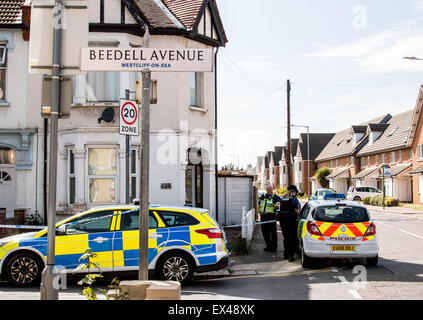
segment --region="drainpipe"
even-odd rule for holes
[[[217,55],[219,50],[218,46],[215,53],[214,66],[215,64],[215,132],[216,136],[215,141],[215,203],[216,221],[220,221],[218,219],[218,166],[218,150],[217,121]]]

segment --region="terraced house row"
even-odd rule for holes
[[[310,185],[312,191],[321,187],[315,176],[315,170],[326,167],[332,171],[328,177],[330,187],[341,193],[347,193],[349,186],[371,186],[382,190],[384,180],[386,196],[397,198],[402,202],[423,203],[423,121],[422,117],[423,93],[423,85],[419,89],[417,101],[414,108],[395,115],[385,114],[360,124],[353,124],[349,127],[339,132],[330,134],[310,134],[310,159],[305,158],[304,138],[307,134],[301,134],[299,140],[292,140],[298,147],[291,148],[291,158],[293,176],[291,181],[303,192],[308,193],[307,182],[307,168],[305,160],[311,161],[310,170]],[[270,183],[277,187],[286,186],[286,181],[282,178],[285,171],[286,162],[281,160],[277,170],[275,170],[275,162],[269,161],[275,152],[269,152],[263,157],[259,157],[256,168],[256,185],[261,188]],[[388,165],[391,169],[391,175],[382,180],[382,167]],[[273,174],[266,174],[269,172],[281,172],[279,180],[274,178]]]

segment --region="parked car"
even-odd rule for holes
[[[148,266],[160,279],[177,281],[184,283],[190,280],[194,272],[214,271],[226,267],[229,260],[225,233],[206,209],[187,207],[150,206],[149,219]],[[56,229],[55,264],[65,267],[66,272],[71,273],[82,263],[88,260],[78,260],[89,247],[97,256],[93,261],[100,265],[101,271],[114,273],[139,270],[139,208],[135,206],[108,206],[89,210],[71,217],[57,224]],[[0,263],[1,277],[16,286],[29,286],[40,282],[42,272],[46,263],[47,247],[47,228],[37,232],[31,232],[0,239]],[[87,272],[86,268],[77,272]]]
[[[359,201],[363,200],[367,197],[373,197],[379,194],[382,194],[382,191],[374,187],[369,186],[365,186],[357,187],[351,186],[348,191],[346,199],[349,200]]]
[[[324,195],[327,194],[332,194],[337,193],[333,190],[331,189],[316,189],[313,193],[311,197],[309,198],[312,200],[320,200],[324,199]]]
[[[300,248],[302,267],[307,268],[312,267],[317,258],[329,258],[333,259],[346,258],[365,258],[368,266],[375,266],[378,262],[378,246],[376,236],[376,227],[364,205],[353,201],[339,200],[311,200],[304,206],[300,214],[298,226],[298,236]]]

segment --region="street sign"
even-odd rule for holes
[[[62,52],[61,75],[65,75],[86,74],[79,70],[80,54],[80,48],[88,46],[88,36],[89,30],[87,1],[62,1],[64,4],[56,4],[54,0],[33,0],[31,10],[30,38],[29,47],[29,73],[34,74],[52,74],[53,58],[53,37],[55,29],[62,29]]]
[[[125,72],[134,71],[140,71],[147,69],[153,72],[213,72],[213,48],[150,48],[116,47],[89,47],[87,48],[81,48],[81,60],[80,69],[84,71],[121,71]]]
[[[384,168],[384,175],[387,176],[391,176],[391,168],[387,165],[385,165]]]
[[[129,135],[138,136],[139,134],[138,108],[134,101],[121,99],[120,102],[120,118],[119,133],[122,135]]]

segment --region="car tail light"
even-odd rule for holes
[[[317,226],[313,222],[309,221],[307,223],[307,229],[308,233],[314,235],[318,236],[322,236],[321,232],[320,231]]]
[[[223,239],[223,233],[220,229],[214,228],[210,228],[212,229],[204,229],[196,230],[197,233],[206,235],[207,236],[211,239],[214,238],[219,238]]]
[[[365,234],[363,235],[366,236],[371,236],[376,234],[376,227],[374,223],[372,222],[369,226]]]

